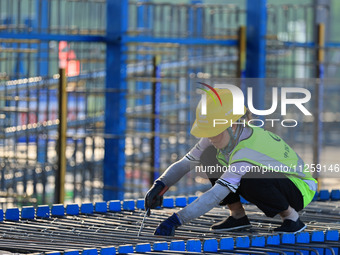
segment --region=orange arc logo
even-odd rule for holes
[[[215,94],[219,100],[222,107],[222,102],[220,97],[216,90],[211,86],[207,84],[201,82],[197,82],[200,84],[208,88],[215,93]]]

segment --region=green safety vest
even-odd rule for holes
[[[272,171],[281,172],[287,176],[296,186],[300,191],[303,197],[304,207],[310,203],[314,197],[317,186],[317,181],[312,176],[308,169],[308,167],[294,150],[284,141],[278,136],[270,132],[258,127],[248,127],[252,129],[252,133],[250,137],[239,142],[229,156],[222,153],[222,151],[218,149],[216,157],[220,164],[228,167],[230,165],[237,162],[246,162],[262,168],[263,172],[271,170]]]

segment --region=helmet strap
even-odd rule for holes
[[[229,142],[226,147],[222,150],[225,153],[230,153],[233,149],[234,148],[239,137],[242,132],[243,128],[242,124],[241,126],[238,125],[235,131],[235,133],[233,133],[232,127],[228,127],[227,130],[230,138]]]

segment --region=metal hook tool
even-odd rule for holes
[[[146,215],[150,215],[149,212],[150,212],[150,208],[148,208],[145,213],[141,224],[140,228],[138,232],[137,237],[139,237],[141,232],[143,228],[144,223],[146,216]],[[158,195],[159,196],[163,196],[165,192],[170,188],[166,186],[165,186]]]

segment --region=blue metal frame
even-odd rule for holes
[[[154,122],[154,140],[153,138],[154,145],[153,143],[154,149],[154,157],[153,161],[154,165],[153,164],[154,170],[154,178],[155,180],[159,178],[160,174],[159,172],[160,168],[160,161],[161,157],[160,152],[161,148],[160,147],[161,140],[159,136],[161,130],[160,129],[160,118],[159,118],[161,111],[161,85],[160,81],[155,83],[154,105],[154,111],[153,113],[155,117]],[[160,61],[157,61],[158,58],[156,57],[155,73],[156,77],[154,78],[161,78],[161,70],[159,64]]]
[[[125,115],[126,107],[126,90],[127,86],[126,77],[126,71],[125,56],[126,47],[124,43],[120,40],[126,32],[128,28],[128,0],[107,0],[107,38],[106,61],[106,89],[119,89],[121,92],[111,93],[106,93],[105,118],[105,151],[103,171],[104,191],[104,200],[107,201],[113,199],[123,199],[124,195],[124,188],[125,174],[124,170],[125,162],[125,141],[126,119]]]
[[[52,41],[63,41],[84,42],[103,42],[107,41],[105,36],[89,35],[73,35],[59,34],[37,33],[19,33],[21,34],[15,33],[8,33],[3,32],[2,34],[1,32],[1,38],[6,39],[22,39],[31,40]]]
[[[46,32],[48,31],[43,31],[48,29],[49,25],[49,4],[50,4],[48,0],[42,0],[36,2],[36,19],[34,23],[35,25],[34,30],[38,33],[42,31]],[[49,63],[48,59],[49,55],[49,43],[47,42],[43,42],[38,45],[38,57],[39,61],[37,63],[37,68],[38,72],[37,74],[41,76],[48,76],[49,67]],[[41,29],[40,31],[37,29]]]
[[[212,45],[214,44],[224,46],[237,46],[238,44],[238,40],[227,40],[209,39],[197,37],[198,38],[184,38],[162,37],[158,37],[138,36],[139,37],[131,36],[122,36],[122,42],[126,43],[133,42],[138,42],[143,43],[141,42],[158,43],[176,43],[184,45],[208,45],[206,44]]]
[[[265,35],[266,37],[267,19],[266,0],[247,0],[247,36],[246,63],[246,78],[265,78],[266,74],[266,42]],[[252,84],[252,86],[256,86],[254,89],[254,107],[257,109],[264,109],[265,105],[265,85],[264,80],[257,80],[260,81],[256,84]]]
[[[144,5],[139,5],[137,11],[137,29],[142,29],[143,31],[147,25],[147,24],[144,19],[144,13],[147,7]],[[137,83],[136,81],[136,90],[135,92],[139,94],[143,89],[150,89],[151,85],[151,83],[142,82],[138,81]],[[151,97],[146,95],[142,98],[140,98],[136,99],[136,105],[149,104],[151,104]],[[147,58],[148,56],[145,56],[137,55],[135,60],[141,61],[146,59],[150,61],[151,61],[151,58]],[[141,122],[137,124],[137,129],[139,130],[143,130],[143,126]],[[145,3],[149,1],[147,0],[139,0],[139,2]],[[137,51],[142,48],[139,46],[137,46]],[[152,17],[152,15],[148,15],[148,18]],[[146,21],[149,22],[149,21],[150,20]]]

